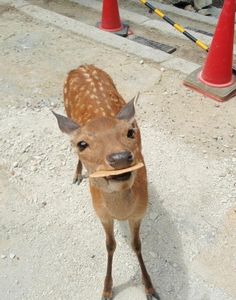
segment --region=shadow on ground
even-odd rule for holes
[[[176,299],[187,300],[188,298],[189,283],[187,269],[184,263],[183,252],[181,240],[177,227],[169,214],[162,204],[164,200],[160,198],[152,183],[149,187],[149,195],[150,203],[147,215],[143,222],[141,230],[142,244],[142,251],[145,263],[151,277],[154,286],[158,292],[162,300],[172,300]],[[141,272],[137,264],[137,270],[132,278],[128,281],[118,286],[114,286],[114,296],[118,295],[122,291],[134,285],[134,282],[141,282]],[[125,236],[130,235],[127,233],[128,227],[122,223],[120,223],[120,227]]]

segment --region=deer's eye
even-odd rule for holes
[[[127,133],[127,137],[131,139],[134,139],[135,137],[135,130],[133,129],[129,129]]]
[[[88,145],[85,141],[81,141],[77,143],[77,144],[79,151],[81,151],[85,150],[88,146]]]

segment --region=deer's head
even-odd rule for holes
[[[81,126],[69,118],[54,113],[57,119],[60,130],[69,135],[71,140],[72,145],[89,174],[91,174],[97,171],[105,170],[124,169],[136,164],[142,160],[140,133],[134,118],[135,117],[134,98],[122,108],[122,110],[114,118],[106,117],[101,117],[90,120],[83,126]],[[102,178],[95,178],[91,180],[91,183],[108,192],[118,191],[130,188],[134,182],[135,172],[128,172],[120,175],[110,176]]]

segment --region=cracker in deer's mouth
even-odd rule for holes
[[[113,175],[105,177],[107,180],[123,181],[130,179],[132,172],[125,172],[127,173],[123,173],[118,175]]]
[[[108,179],[120,180],[127,180],[126,178],[130,179],[129,178],[132,174],[132,172],[140,168],[144,167],[144,166],[143,162],[140,162],[135,165],[132,166],[125,169],[109,170],[103,170],[97,171],[89,175],[89,176],[94,178],[101,177]],[[127,175],[124,175],[125,174]]]

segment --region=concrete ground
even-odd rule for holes
[[[182,83],[185,76],[176,66],[172,57],[165,57],[159,62],[130,53],[131,44],[127,43],[127,51],[121,38],[110,44],[86,38],[83,34],[76,34],[62,24],[53,25],[51,17],[46,21],[36,17],[37,9],[33,7],[34,18],[21,10],[2,2],[0,9],[0,163],[0,300],[31,299],[84,299],[93,300],[100,299],[106,264],[106,254],[103,231],[94,213],[86,180],[79,186],[71,185],[76,159],[70,148],[68,140],[60,132],[50,109],[63,113],[62,89],[65,76],[69,70],[85,63],[92,63],[108,72],[112,77],[121,93],[127,101],[140,90],[141,96],[137,109],[137,119],[142,130],[143,152],[148,169],[150,202],[148,213],[142,225],[143,254],[152,279],[163,300],[236,300],[236,207],[236,97],[225,103],[217,103],[185,88]],[[137,261],[129,246],[129,235],[126,224],[122,222],[116,225],[117,248],[114,260],[114,299],[127,300],[145,299]],[[123,49],[113,48],[120,41]]]

